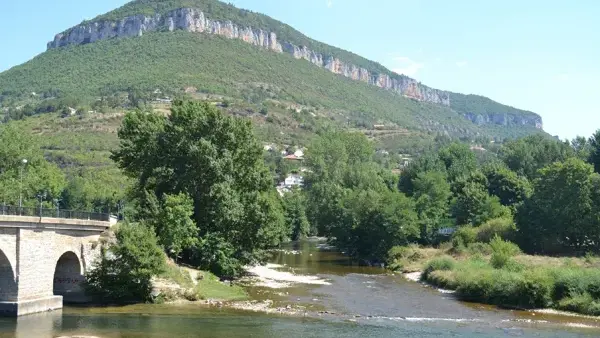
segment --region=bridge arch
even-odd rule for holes
[[[0,301],[15,301],[18,296],[18,289],[16,280],[13,268],[10,261],[4,252],[0,249]]]
[[[80,258],[74,251],[67,251],[61,255],[56,263],[53,282],[53,294],[63,296],[63,301],[68,302],[76,302],[82,298],[84,293],[83,289],[84,273]]]

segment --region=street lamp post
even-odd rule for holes
[[[60,218],[60,203],[62,200],[57,198],[55,200],[54,198],[55,205],[56,203],[56,217],[59,218]]]
[[[20,192],[19,201],[19,214],[23,213],[22,212],[22,186],[23,170],[28,161],[26,160],[28,159],[23,159],[22,162],[22,166],[20,166],[20,184],[19,188]]]
[[[45,191],[40,193],[36,196],[39,198],[39,215],[41,219],[43,215],[42,211],[43,203],[43,199],[47,198],[46,197],[46,193]]]

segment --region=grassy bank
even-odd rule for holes
[[[396,266],[389,266],[404,272],[423,271],[421,278],[428,283],[441,288],[455,290],[457,297],[463,300],[496,305],[502,307],[523,309],[550,308],[590,315],[600,315],[600,259],[590,256],[579,258],[560,258],[539,256],[522,255],[514,244],[497,239],[489,244],[483,243],[473,243],[462,249],[447,246],[436,249],[412,247],[396,248],[396,253],[403,252],[395,257]]]
[[[170,302],[183,299],[190,301],[208,300],[221,301],[243,300],[248,298],[248,295],[242,286],[220,282],[218,277],[207,271],[201,271],[179,266],[169,262],[164,273],[154,280],[154,287],[158,294],[154,301],[159,303],[164,302]]]

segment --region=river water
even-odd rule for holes
[[[143,337],[287,337],[551,337],[600,337],[600,319],[575,317],[530,312],[501,310],[488,306],[458,302],[449,294],[388,274],[382,269],[352,265],[346,258],[338,253],[324,250],[322,242],[308,241],[291,244],[286,250],[275,253],[269,271],[273,272],[273,280],[262,280],[258,285],[247,287],[252,298],[259,300],[272,299],[275,307],[290,307],[297,310],[298,315],[272,314],[203,306],[196,304],[174,305],[142,305],[102,308],[66,308],[60,311],[11,319],[0,319],[0,337],[51,337],[84,335],[88,336],[124,338]],[[284,276],[283,280],[277,280],[277,272]]]

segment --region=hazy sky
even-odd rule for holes
[[[494,1],[464,0],[229,0],[237,6],[264,13],[291,25],[310,37],[351,51],[380,63],[397,72],[411,76],[431,87],[458,92],[484,95],[502,103],[536,112],[543,117],[546,131],[564,138],[590,134],[600,127],[600,113],[596,100],[600,99],[598,82],[600,75],[600,1],[592,0],[561,1],[557,0],[502,0]],[[0,0],[0,71],[24,62],[45,50],[46,43],[57,33],[80,22],[124,4],[127,0]]]

